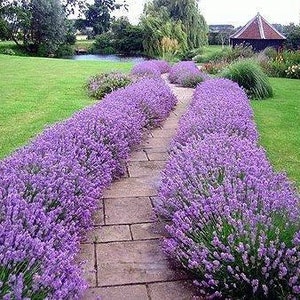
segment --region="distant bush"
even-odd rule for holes
[[[298,65],[293,65],[289,67],[288,68],[286,71],[286,76],[289,78],[300,79],[300,64]]]
[[[60,45],[58,49],[56,50],[55,55],[56,57],[60,58],[74,55],[74,46],[69,44],[62,44],[64,45]]]
[[[130,84],[132,80],[130,76],[120,73],[113,72],[111,73],[104,73],[91,77],[88,81],[87,86],[88,94],[92,97],[96,98],[97,99],[101,99],[107,94],[112,92],[113,91],[126,86]]]
[[[227,64],[229,63],[222,61],[218,62],[209,62],[202,65],[202,70],[206,72],[207,73],[215,75],[219,73],[225,68],[229,65]]]
[[[112,34],[108,32],[109,33],[104,33],[100,35],[96,36],[95,40],[92,47],[91,46],[91,51],[92,53],[103,54],[107,55],[116,53],[116,50],[113,43],[113,38]]]
[[[2,52],[2,54],[9,55],[16,55],[15,51],[10,48],[6,48],[8,49],[4,49]]]
[[[300,51],[296,51],[286,50],[278,52],[272,52],[272,50],[266,50],[262,52],[265,53],[268,58],[268,60],[260,61],[260,64],[263,69],[269,76],[274,77],[290,77],[291,75],[290,71],[286,71],[289,69],[294,65],[296,65],[300,64]]]
[[[266,48],[261,52],[265,55],[270,59],[275,59],[277,55],[277,50],[272,47],[268,47]]]
[[[205,51],[202,53],[198,54],[194,57],[193,58],[194,61],[198,63],[216,62],[219,61],[226,61],[229,54],[233,50],[229,47],[223,47],[225,48],[220,48],[215,50],[211,52],[206,53]]]
[[[267,76],[258,64],[258,63],[253,60],[249,59],[241,60],[235,62],[230,65],[220,73],[220,77],[228,78],[235,82],[237,82],[240,86],[244,88],[249,97],[255,99],[263,99],[268,98],[273,96],[273,91]]]

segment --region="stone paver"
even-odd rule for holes
[[[90,289],[85,293],[84,298],[86,300],[97,300],[97,297],[102,300],[148,300],[147,290],[146,285],[132,285],[128,286],[118,286],[114,287],[96,288]]]
[[[133,198],[112,198],[104,199],[105,207],[105,222],[107,225],[112,224],[129,224],[138,223],[153,222],[155,215],[152,209],[151,199],[148,197],[137,197]]]
[[[105,300],[185,300],[192,299],[193,291],[185,273],[171,265],[167,257],[163,252],[161,246],[161,238],[168,235],[163,224],[159,222],[153,210],[153,205],[157,200],[157,190],[159,186],[160,174],[168,158],[168,148],[178,126],[178,119],[185,112],[191,98],[192,90],[172,86],[173,91],[179,100],[176,109],[172,111],[168,119],[158,128],[151,131],[145,131],[143,144],[135,147],[128,160],[126,176],[116,181],[105,191],[98,210],[94,217],[94,229],[88,233],[82,244],[79,259],[82,263],[83,273],[90,287],[83,296],[84,300],[96,299],[100,297]]]
[[[169,156],[168,153],[164,152],[149,152],[151,153],[147,153],[147,155],[150,161],[165,161],[167,160]]]
[[[86,239],[85,242],[90,243],[94,243],[92,242],[99,243],[109,242],[122,241],[128,241],[132,240],[131,232],[130,229],[129,225],[113,225],[111,226],[106,226],[96,227],[88,234]]]
[[[128,170],[130,177],[136,177],[151,176],[159,178],[161,170],[164,168],[165,162],[163,161],[138,161],[134,162],[129,162],[128,165]]]
[[[136,151],[132,153],[129,159],[129,161],[133,162],[134,161],[148,161],[148,157],[147,156],[146,151]]]
[[[166,150],[168,149],[170,142],[171,138],[169,137],[152,137],[154,138],[149,138],[149,139],[146,144],[146,149],[151,148],[162,148]]]
[[[163,300],[161,299],[169,300],[167,299],[174,300],[191,300],[196,298],[193,298],[193,287],[191,282],[181,281],[176,281],[174,282],[165,282],[149,284],[148,286],[150,299],[153,300]],[[171,297],[169,296],[172,295]]]
[[[99,208],[96,212],[93,217],[93,221],[94,225],[104,225],[104,214],[103,205],[103,201],[101,198],[101,204],[100,202]]]
[[[107,286],[153,282],[168,281],[184,278],[185,275],[181,272],[171,268],[166,256],[162,251],[160,243],[158,240],[149,240],[145,241],[120,242],[107,244],[96,244],[97,254],[98,278],[98,286]]]
[[[113,183],[109,189],[104,192],[104,198],[115,198],[130,197],[134,197],[153,196],[157,194],[157,189],[159,182],[159,178],[145,177],[141,177],[139,178],[123,178]]]
[[[153,130],[152,135],[155,138],[171,138],[175,135],[176,131],[175,129],[159,129],[161,128]]]
[[[156,223],[144,223],[142,224],[134,224],[130,225],[133,238],[133,240],[139,240],[156,239],[162,237],[161,232],[156,227]]]
[[[97,285],[97,281],[96,283],[97,277],[96,257],[95,254],[95,245],[93,244],[82,244],[80,250],[80,261],[82,262],[82,266],[83,272],[84,277],[89,284],[90,287],[96,287]]]

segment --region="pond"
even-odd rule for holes
[[[143,61],[147,59],[146,57],[140,56],[127,56],[119,54],[106,55],[94,54],[78,54],[80,55],[75,55],[68,57],[69,59],[76,60],[88,60],[107,61],[126,62],[133,62],[135,63]]]

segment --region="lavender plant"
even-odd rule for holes
[[[253,119],[253,112],[249,105],[249,101],[244,91],[235,83],[226,79],[215,79],[206,81],[196,88],[191,105],[185,115],[181,118],[178,133],[171,144],[175,143],[184,145],[188,143],[190,139],[201,139],[204,134],[223,132],[229,135],[236,135],[247,138],[253,141],[257,141],[258,134]]]
[[[199,83],[209,78],[209,76],[200,71],[196,65],[193,61],[182,61],[175,64],[175,65],[171,67],[169,75],[169,79],[171,83],[178,84],[184,87],[196,87],[198,83]]]
[[[120,88],[124,87],[128,85],[132,82],[132,80],[129,75],[124,74],[115,72],[110,72],[112,73],[104,73],[93,76],[89,79],[86,85],[86,86],[89,96],[93,97],[97,99],[101,99],[107,94]]]
[[[156,125],[165,118],[176,103],[175,97],[161,79],[144,79],[124,89],[118,90],[108,95],[99,103],[76,114],[72,117],[47,129],[27,146],[17,151],[11,156],[0,162],[0,299],[78,299],[86,286],[79,267],[75,261],[81,237],[91,225],[91,217],[97,206],[98,200],[104,190],[114,178],[119,177],[124,171],[124,164],[132,147],[141,141],[143,128]]]
[[[156,205],[156,212],[168,222],[167,229],[171,237],[164,241],[164,250],[174,259],[183,265],[193,276],[200,295],[208,298],[235,299],[298,299],[300,292],[300,235],[299,218],[300,202],[299,196],[285,176],[274,171],[267,159],[264,150],[257,145],[257,135],[254,124],[249,133],[241,134],[249,128],[243,124],[238,128],[239,122],[235,122],[234,126],[228,126],[231,120],[239,117],[252,123],[252,113],[243,91],[230,81],[217,79],[205,82],[195,90],[193,102],[186,116],[184,116],[172,147],[172,153],[164,171],[159,192],[159,200]],[[206,111],[201,109],[202,117],[206,115],[218,122],[222,115],[215,116],[218,102],[225,115],[230,106],[235,101],[240,104],[231,111],[233,118],[226,117],[219,122],[226,128],[236,128],[239,134],[232,134],[231,130],[218,130],[217,126],[211,133],[202,128],[208,125],[199,118],[189,118],[190,111],[206,107]],[[182,132],[193,130],[192,135],[187,134],[187,141],[183,142]],[[212,102],[212,106],[208,108],[208,98]],[[196,134],[197,128],[202,134]]]
[[[134,75],[141,77],[145,76],[148,77],[160,77],[163,72],[162,72],[158,63],[154,60],[150,60],[148,61],[144,61],[137,64],[132,68],[131,74]]]
[[[162,74],[167,73],[169,72],[171,67],[169,63],[167,61],[163,60],[150,60],[147,62],[153,62],[159,69],[161,73]]]

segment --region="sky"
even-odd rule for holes
[[[205,19],[209,25],[218,24],[230,24],[236,27],[245,25],[250,20],[259,12],[269,23],[278,23],[284,25],[291,23],[299,24],[300,20],[300,0],[199,0],[199,8]],[[138,23],[140,15],[142,14],[144,5],[148,0],[126,0],[127,4],[129,5],[127,14],[124,10],[115,13],[116,16],[127,15],[131,23],[136,24]]]

